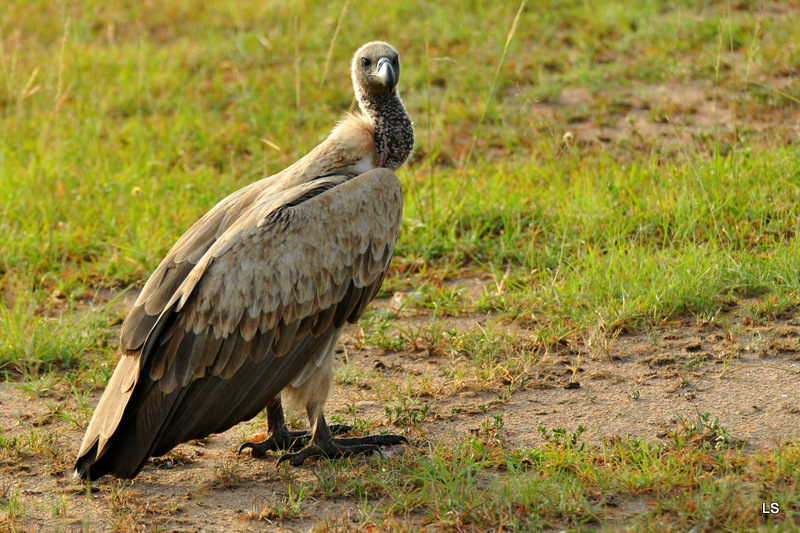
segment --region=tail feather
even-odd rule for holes
[[[84,436],[78,455],[75,471],[76,477],[86,478],[89,473],[90,467],[99,461],[108,450],[108,442],[118,427],[138,381],[140,372],[139,358],[132,356],[122,356],[95,411]],[[94,471],[92,477],[98,477]]]

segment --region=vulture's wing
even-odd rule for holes
[[[76,470],[95,478],[110,472],[122,477],[135,477],[150,456],[163,454],[180,442],[222,431],[257,414],[287,383],[330,344],[345,321],[355,322],[378,290],[390,262],[401,219],[402,195],[398,178],[388,169],[377,169],[351,179],[346,176],[328,176],[296,187],[280,195],[257,199],[210,244],[203,242],[206,251],[198,258],[190,250],[173,247],[174,257],[185,257],[184,263],[171,259],[178,269],[197,261],[179,283],[170,279],[168,269],[149,294],[158,295],[164,282],[175,286],[147,334],[138,334],[138,328],[150,321],[147,298],[126,341],[142,337],[139,349],[121,359],[89,425],[80,450]],[[192,229],[197,234],[213,231],[196,224]],[[203,218],[219,228],[218,217]]]
[[[122,327],[120,344],[123,352],[134,353],[140,350],[157,320],[178,288],[210,248],[236,221],[241,214],[247,212],[260,197],[265,182],[263,180],[249,185],[229,195],[208,212],[180,237],[147,281]]]

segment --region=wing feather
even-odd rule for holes
[[[333,322],[333,317],[337,306],[332,305],[317,313],[315,320],[311,328],[311,334],[317,336],[330,327]]]
[[[212,366],[217,357],[225,337],[215,335],[211,329],[207,327],[203,331],[203,335],[205,339],[205,343],[202,347],[201,356],[197,364],[193,378],[198,379],[206,375],[208,368]]]
[[[234,347],[228,360],[224,367],[217,373],[212,372],[212,375],[217,375],[223,379],[230,379],[249,357],[253,344],[252,340],[248,341],[240,334],[235,334],[231,336],[235,339]]]
[[[295,336],[301,320],[296,320],[288,324],[280,322],[278,326],[273,344],[272,350],[275,355],[279,357],[286,355],[293,342],[295,341]],[[280,337],[278,334],[280,331]]]
[[[260,314],[257,314],[257,309],[255,314],[251,314],[251,310],[249,310],[245,312],[244,311],[242,319],[239,325],[240,334],[247,340],[252,339],[259,328],[261,319]]]
[[[216,358],[210,366],[208,372],[211,376],[219,376],[227,365],[233,351],[238,341],[242,338],[237,335],[227,335]]]
[[[178,352],[173,360],[176,367],[174,372],[176,384],[182,386],[192,381],[200,365],[200,361],[204,354],[204,347],[207,341],[208,331],[207,329],[196,334],[194,330],[186,331],[182,341],[178,348]]]
[[[338,307],[334,316],[334,323],[335,327],[341,327],[345,322],[358,304],[364,292],[364,287],[358,287],[355,282],[351,282],[351,289],[343,300],[341,305]]]

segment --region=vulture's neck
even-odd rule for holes
[[[361,111],[370,118],[374,128],[374,156],[373,163],[374,167],[382,167],[396,170],[403,165],[413,149],[414,140],[412,124],[399,96],[396,92],[387,98],[379,99],[365,99],[360,102]]]
[[[346,114],[325,140],[304,157],[274,177],[267,178],[270,183],[264,194],[268,194],[326,176],[337,174],[357,175],[375,168],[382,167],[397,170],[406,160],[412,151],[414,141],[412,124],[399,97],[395,94],[380,101],[359,101],[362,113]]]

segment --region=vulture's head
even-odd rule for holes
[[[395,94],[395,89],[398,83],[400,75],[399,55],[395,49],[385,42],[375,41],[366,44],[359,48],[353,59],[352,66],[352,79],[358,100],[362,103],[367,102],[376,103]]]

